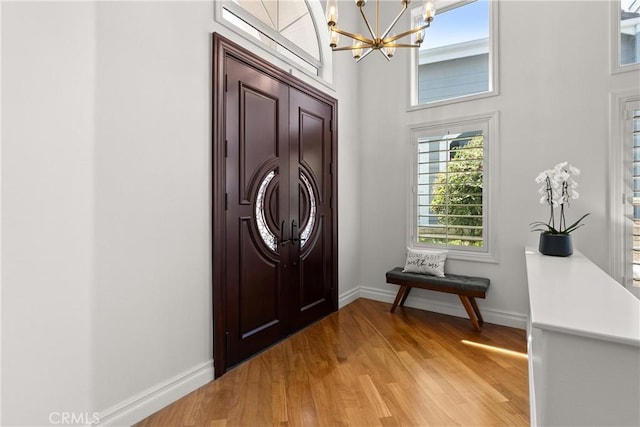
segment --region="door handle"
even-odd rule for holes
[[[281,223],[280,234],[281,234],[279,244],[283,246],[292,242],[288,239],[285,239],[285,234],[286,230],[285,226],[285,222],[284,219]]]
[[[300,240],[299,237],[299,231],[298,226],[296,222],[296,220],[293,220],[291,224],[291,242],[295,244],[296,243]]]

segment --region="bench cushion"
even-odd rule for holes
[[[487,291],[490,285],[490,280],[487,278],[448,274],[443,277],[439,277],[428,275],[407,272],[403,272],[403,267],[396,267],[386,273],[387,283],[412,286],[414,287],[430,289],[452,293],[471,295],[484,298]]]

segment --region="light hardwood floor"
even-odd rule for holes
[[[202,387],[139,423],[138,427],[159,426],[446,426],[529,425],[529,409],[525,331],[485,323],[481,333],[474,331],[469,320],[404,307],[391,314],[389,304],[360,298],[344,308],[231,370],[220,378]]]

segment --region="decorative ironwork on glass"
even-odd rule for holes
[[[309,202],[310,206],[309,213],[309,217],[307,222],[305,226],[300,235],[300,241],[301,247],[304,247],[310,236],[313,230],[315,224],[316,216],[316,200],[312,185],[304,174],[300,172],[300,177],[306,188],[309,195]]]
[[[318,32],[309,6],[306,1],[276,0],[226,0],[218,3],[222,3],[221,10],[223,19],[236,29],[241,31],[250,37],[274,50],[285,57],[285,59],[317,75],[322,66]]]
[[[277,239],[274,233],[268,227],[265,216],[265,197],[268,186],[275,176],[275,171],[272,171],[266,175],[259,186],[255,207],[255,213],[257,226],[261,237],[264,242],[269,248],[275,252],[277,249]]]

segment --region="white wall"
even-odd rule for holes
[[[29,2],[2,4],[2,270],[2,425],[49,425],[49,413],[55,411],[92,411],[91,320],[94,266],[94,187],[93,164],[95,66],[94,5],[89,3],[39,4]]]
[[[408,127],[412,125],[496,111],[500,114],[500,149],[497,169],[500,179],[499,188],[493,189],[499,209],[497,222],[498,264],[452,260],[446,265],[449,271],[490,277],[492,283],[487,299],[479,302],[485,316],[503,323],[523,326],[528,306],[523,247],[528,244],[537,244],[537,236],[529,231],[529,222],[547,219],[547,209],[538,203],[537,186],[533,181],[540,171],[566,160],[583,170],[579,180],[581,197],[570,206],[569,220],[591,211],[584,227],[574,234],[575,246],[603,269],[608,269],[607,177],[607,152],[609,120],[609,93],[625,89],[638,89],[640,80],[637,72],[609,75],[609,1],[506,1],[499,4],[499,29],[500,95],[491,98],[408,112],[408,74],[409,58],[406,52],[397,53],[390,64],[379,55],[368,56],[362,64],[362,194],[363,217],[361,283],[371,293],[389,300],[397,288],[384,283],[384,270],[404,263],[408,212],[407,193],[409,148]],[[412,295],[455,309],[460,306],[456,297],[423,291]],[[382,3],[387,11],[397,8],[396,4]]]
[[[362,219],[363,213],[361,205],[362,187],[360,172],[362,159],[361,154],[361,137],[359,131],[360,95],[359,66],[351,59],[351,55],[343,52],[341,56],[333,54],[334,82],[334,95],[338,100],[338,204],[339,214],[338,223],[339,285],[340,305],[348,304],[352,299],[357,298],[361,282],[359,277],[362,249],[360,245],[360,235],[362,231]],[[355,23],[359,15],[350,2],[347,7],[342,7],[340,11],[341,24]]]
[[[176,2],[95,2],[2,2],[2,368],[2,425],[45,425],[60,422],[63,411],[82,418],[80,423],[94,420],[95,412],[102,423],[121,425],[134,422],[212,378],[211,253],[211,32],[218,31],[248,48],[251,44],[214,22],[214,5],[212,1]],[[340,293],[348,292],[357,285],[359,216],[358,134],[355,123],[357,85],[351,84],[357,70],[349,61],[336,60],[337,92],[298,73],[293,73],[339,98],[339,261]],[[253,46],[253,51],[283,67],[281,62]]]
[[[211,358],[212,349],[210,240],[211,76],[210,33],[212,6],[209,2],[195,2],[186,6],[178,3],[146,2],[97,2],[96,116],[94,169],[95,181],[95,290],[93,300],[93,354],[95,377],[95,407],[104,409],[157,384],[168,377],[187,371]]]

